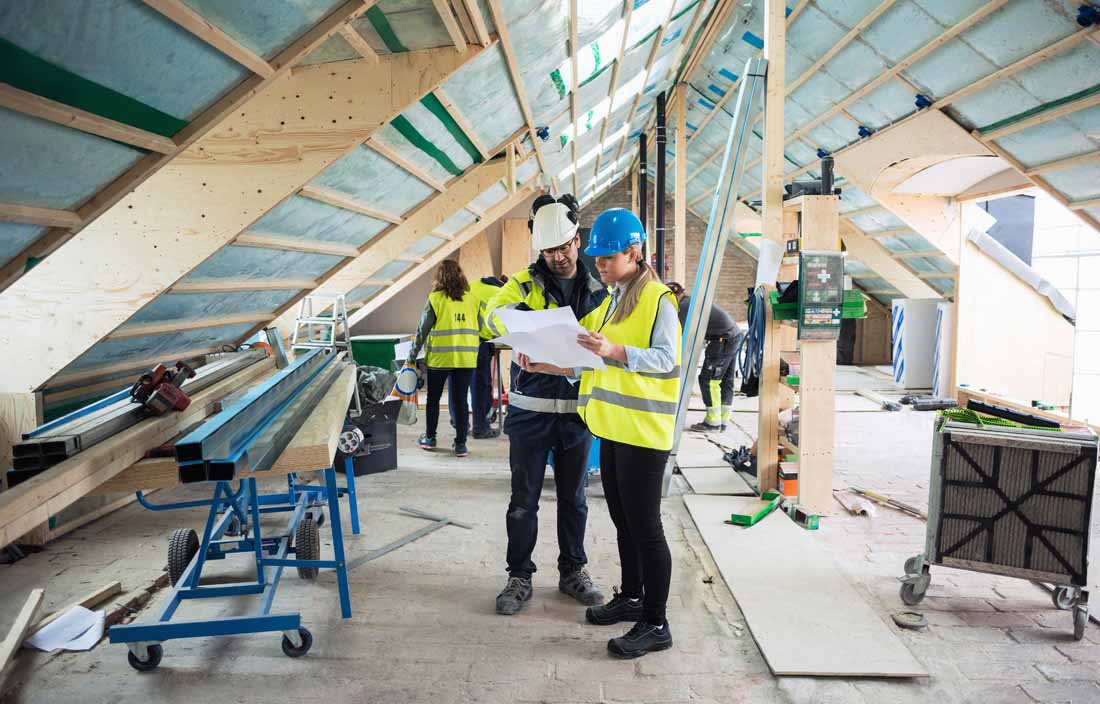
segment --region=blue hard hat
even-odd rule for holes
[[[608,256],[625,250],[631,246],[645,242],[645,233],[641,222],[632,211],[622,208],[612,208],[600,214],[592,226],[585,254],[589,256]]]

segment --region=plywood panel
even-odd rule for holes
[[[500,273],[511,276],[515,273],[525,269],[533,259],[530,233],[528,229],[526,219],[510,218],[503,221]]]
[[[777,676],[896,677],[926,677],[926,670],[834,565],[825,544],[824,529],[806,532],[781,512],[775,512],[748,529],[724,524],[731,511],[731,500],[726,497],[690,495],[683,498],[726,583],[744,615],[749,628],[772,672]]]
[[[743,477],[728,464],[724,467],[685,467],[681,466],[680,470],[695,494],[710,495],[743,496],[756,496],[755,492],[748,484]]]
[[[494,275],[492,258],[490,252],[487,233],[483,231],[464,245],[459,252],[459,263],[468,280],[472,281],[480,278]]]

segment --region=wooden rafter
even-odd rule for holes
[[[375,219],[394,224],[399,224],[404,221],[402,217],[381,211],[363,203],[351,196],[329,188],[307,185],[300,190],[300,195],[335,207],[365,215]]]
[[[466,10],[474,30],[478,43],[486,47],[490,41],[490,37],[486,23],[477,0],[462,0],[462,3]]]
[[[141,0],[149,7],[228,57],[262,77],[271,78],[276,70],[261,57],[211,23],[181,0]]]
[[[80,227],[81,221],[79,215],[75,212],[66,210],[42,208],[15,204],[0,203],[0,221],[68,228]]]
[[[270,249],[345,257],[357,256],[358,250],[354,245],[295,237],[291,237],[252,231],[246,231],[240,235],[233,241],[233,245]]]
[[[1041,174],[1065,169],[1096,162],[1100,162],[1100,150],[1047,162],[1031,167],[1025,172],[1025,176],[1033,176]]]
[[[535,133],[535,123],[515,56],[508,28],[498,0],[487,0],[504,54],[509,71],[509,75],[526,123],[532,144],[535,150],[539,166],[543,173],[550,177],[556,188],[556,178],[550,174],[540,145],[541,141]]]
[[[82,223],[76,229],[53,228],[10,260],[0,270],[0,290],[5,289],[25,273],[27,260],[47,256],[133,191],[177,156],[188,149],[211,129],[234,116],[240,107],[259,93],[269,83],[288,71],[291,67],[324,42],[345,22],[353,20],[375,5],[379,0],[347,0],[268,62],[275,71],[271,76],[252,75],[204,110],[177,134],[173,136],[174,148],[168,153],[149,153],[76,210]]]
[[[439,192],[446,191],[447,185],[429,174],[418,166],[409,161],[378,139],[372,138],[367,140],[365,145],[395,164],[413,175]]]
[[[0,107],[126,144],[162,154],[171,154],[177,149],[172,139],[84,111],[19,89],[7,84],[0,83]]]
[[[632,17],[634,4],[633,0],[624,0],[623,35],[618,54],[615,61],[611,81],[611,87],[608,100],[608,112],[601,128],[598,151],[593,172],[593,178],[597,177],[605,146],[605,141],[608,127],[614,108],[616,94],[622,77],[620,69],[625,56]]]
[[[1072,210],[1082,210],[1088,208],[1096,208],[1100,207],[1100,197],[1069,202],[1068,207]]]
[[[378,63],[379,58],[377,53],[354,27],[350,22],[342,24],[338,32],[352,48],[357,53],[363,58],[373,63]]]
[[[1093,94],[1039,112],[1029,117],[993,130],[987,131],[974,130],[972,134],[976,137],[986,140],[995,140],[1037,126],[1041,125],[1069,114],[1100,105],[1100,94]]]
[[[146,323],[124,325],[118,328],[108,336],[112,339],[132,339],[155,335],[213,328],[224,326],[259,323],[268,321],[271,316],[270,311],[257,311],[194,319],[176,319]]]
[[[452,12],[447,0],[432,0],[436,10],[450,38],[456,49],[460,52],[466,51],[467,44],[453,12]]]
[[[246,291],[281,290],[307,290],[316,287],[318,281],[311,279],[274,278],[244,279],[213,278],[209,279],[194,279],[182,281],[172,286],[168,291],[175,294],[210,293],[230,293]]]
[[[442,87],[438,87],[434,92],[436,97],[444,107],[466,136],[475,147],[483,160],[490,158],[493,154],[489,154],[470,124],[466,117]]]

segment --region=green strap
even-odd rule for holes
[[[1069,103],[1100,93],[1100,84],[1098,84],[1056,100],[1045,103],[1036,107],[1001,120],[979,129],[979,133],[983,135],[1011,125]]]
[[[475,163],[481,163],[483,159],[479,151],[468,136],[458,124],[439,99],[433,93],[429,93],[420,101],[422,105],[435,115],[445,127],[455,140],[467,153]]]
[[[187,125],[187,121],[177,118],[95,82],[91,81],[44,60],[8,41],[0,38],[0,81],[19,89],[135,128],[170,138]]]
[[[440,149],[433,143],[424,137],[403,115],[399,115],[390,122],[394,128],[415,146],[433,158],[445,169],[454,176],[461,176],[463,171],[457,167],[447,154]]]
[[[401,53],[410,51],[399,39],[382,11],[375,5],[364,14],[391,53]]]

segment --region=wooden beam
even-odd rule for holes
[[[486,0],[494,22],[509,71],[510,79],[525,120],[533,147],[535,151],[540,168],[556,184],[556,178],[549,173],[541,147],[541,141],[535,133],[535,125],[533,117],[511,41],[509,30],[498,0]]]
[[[233,245],[270,249],[347,257],[357,256],[358,250],[354,245],[302,238],[289,237],[254,231],[246,231],[233,241]]]
[[[109,339],[132,339],[169,333],[176,333],[193,330],[200,330],[224,326],[266,322],[272,319],[273,315],[271,311],[259,311],[255,312],[236,313],[205,318],[189,319],[177,319],[147,323],[127,324],[116,329],[109,335]]]
[[[0,495],[0,545],[8,545],[34,526],[41,524],[141,458],[147,450],[160,445],[178,435],[180,431],[205,419],[214,412],[216,403],[230,393],[268,375],[274,368],[274,358],[266,358],[192,396],[190,405],[183,411],[147,419],[50,468]],[[165,361],[170,355],[164,355],[159,361]]]
[[[437,191],[442,192],[447,189],[447,185],[435,178],[419,167],[404,158],[392,149],[377,139],[368,139],[365,145],[373,150],[398,166],[412,174]]]
[[[438,87],[434,92],[437,99],[442,103],[444,107],[461,129],[466,136],[474,145],[483,161],[494,155],[489,154],[466,118],[458,107],[442,87]]]
[[[34,389],[135,313],[143,304],[178,281],[339,158],[357,148],[383,126],[457,72],[483,50],[460,55],[446,48],[389,55],[376,66],[357,60],[302,67],[257,94],[247,107],[175,160],[173,166],[141,185],[107,214],[13,284],[0,299],[0,319],[34,322],[37,340],[19,340],[12,324],[0,329],[0,342],[14,354],[20,345],[33,346],[26,359],[0,378],[0,392]],[[73,307],[70,296],[76,291],[93,291],[94,302]],[[288,104],[311,106],[289,122],[286,108]],[[187,247],[168,247],[186,232]]]
[[[201,112],[173,137],[174,149],[169,154],[149,154],[135,162],[129,169],[97,193],[77,210],[83,225],[74,231],[54,229],[14,257],[0,271],[0,287],[7,288],[25,272],[27,261],[31,258],[42,258],[51,253],[122,200],[130,196],[145,182],[175,158],[187,151],[217,126],[223,126],[246,116],[239,114],[242,107],[262,94],[265,88],[329,38],[341,24],[354,19],[372,7],[379,0],[347,0],[312,28],[276,55],[269,63],[275,70],[275,74],[268,78],[257,75],[250,76]]]
[[[791,94],[796,91],[811,78],[826,64],[840,52],[859,37],[861,33],[895,4],[896,0],[883,0],[870,11],[843,36],[837,42],[833,43],[825,53],[799,76],[786,87],[786,93]]]
[[[514,194],[516,187],[516,149],[514,144],[509,144],[506,149],[507,167],[507,189],[509,194]]]
[[[0,83],[0,107],[48,121],[74,129],[147,150],[165,154],[175,153],[176,145],[170,138],[128,125],[24,91],[4,83]]]
[[[332,189],[318,186],[307,185],[301,189],[300,195],[335,207],[365,215],[375,219],[394,224],[399,224],[403,221],[403,217],[380,211],[359,201],[351,196]]]
[[[352,48],[357,53],[364,59],[371,63],[379,63],[379,57],[377,53],[354,27],[349,23],[345,23],[339,28],[338,32]]]
[[[925,282],[921,280],[907,267],[882,245],[849,221],[842,217],[840,223],[840,234],[849,256],[861,262],[870,269],[875,277],[885,280],[905,298],[939,298],[939,294]],[[937,256],[943,255],[937,251]]]
[[[125,372],[150,369],[160,363],[174,362],[178,360],[198,359],[207,355],[223,351],[222,345],[204,345],[196,347],[186,348],[167,352],[163,354],[127,360],[99,365],[72,372],[56,375],[47,382],[51,386],[59,386],[99,379],[106,376],[120,374]]]
[[[687,110],[686,83],[679,83],[674,90],[678,100],[674,112],[676,149],[675,167],[674,217],[675,227],[672,274],[673,280],[684,284],[686,280],[686,253],[688,245],[687,226],[686,180],[687,144],[686,114]]]
[[[192,279],[179,282],[173,285],[168,291],[177,294],[206,293],[227,293],[247,291],[278,290],[300,290],[311,289],[317,285],[317,281],[312,279],[269,278],[263,279],[229,279],[214,278],[210,279]]]
[[[974,130],[973,135],[983,140],[995,140],[1045,123],[1059,118],[1100,104],[1100,94],[1093,94],[1042,111],[1032,116],[990,131]]]
[[[1100,197],[1076,201],[1071,201],[1068,206],[1072,210],[1082,210],[1088,208],[1093,208],[1100,207]]]
[[[951,272],[941,272],[935,271],[933,272],[915,272],[915,275],[922,280],[935,279],[955,279],[955,273]]]
[[[621,76],[620,68],[624,59],[633,11],[634,0],[624,0],[624,22],[622,39],[612,72],[611,85],[608,101],[608,113],[601,127],[598,151],[592,176],[597,177],[605,146],[605,142],[608,126],[614,107],[614,103]]]
[[[68,228],[79,227],[81,221],[79,215],[73,211],[43,208],[6,203],[0,203],[0,221]]]
[[[466,51],[467,45],[464,37],[455,17],[450,8],[447,0],[432,0],[436,10],[449,36],[457,51],[462,52]]]
[[[925,257],[940,257],[944,255],[939,249],[932,249],[934,250],[920,251],[898,252],[891,252],[890,255],[896,259],[903,259]]]
[[[905,227],[871,232],[866,232],[867,236],[877,239],[887,237],[894,237],[904,235],[910,235],[915,232],[912,228]],[[840,215],[842,219],[850,221],[853,216],[868,212],[868,209],[862,209],[849,213]]]
[[[1025,172],[1025,176],[1030,177],[1054,171],[1062,170],[1078,166],[1096,162],[1100,162],[1100,150],[1090,152],[1056,160],[1050,161],[1031,167]]]
[[[60,608],[34,623],[28,630],[24,638],[29,638],[39,631],[44,627],[66,613],[75,606],[79,606],[90,609],[111,597],[122,593],[122,583],[117,581],[103,586]]]
[[[7,666],[25,639],[44,598],[44,588],[32,589],[21,610],[16,614],[15,619],[4,640],[0,642],[0,675]]]
[[[478,43],[486,47],[490,42],[490,37],[486,23],[477,0],[461,0],[471,21]]]
[[[423,257],[410,256],[406,255],[401,255],[394,257],[393,261],[396,261],[412,263],[420,263],[424,261]]]
[[[468,225],[456,235],[454,239],[436,249],[420,264],[404,273],[394,281],[392,285],[371,297],[364,305],[349,316],[349,325],[353,326],[364,319],[438,264],[482,232],[489,226],[537,191],[538,176],[530,180],[509,197],[491,208],[486,218]]]
[[[275,69],[262,58],[204,18],[181,0],[143,0],[144,4],[163,15],[171,21],[230,58],[263,78],[271,78],[275,73]]]

